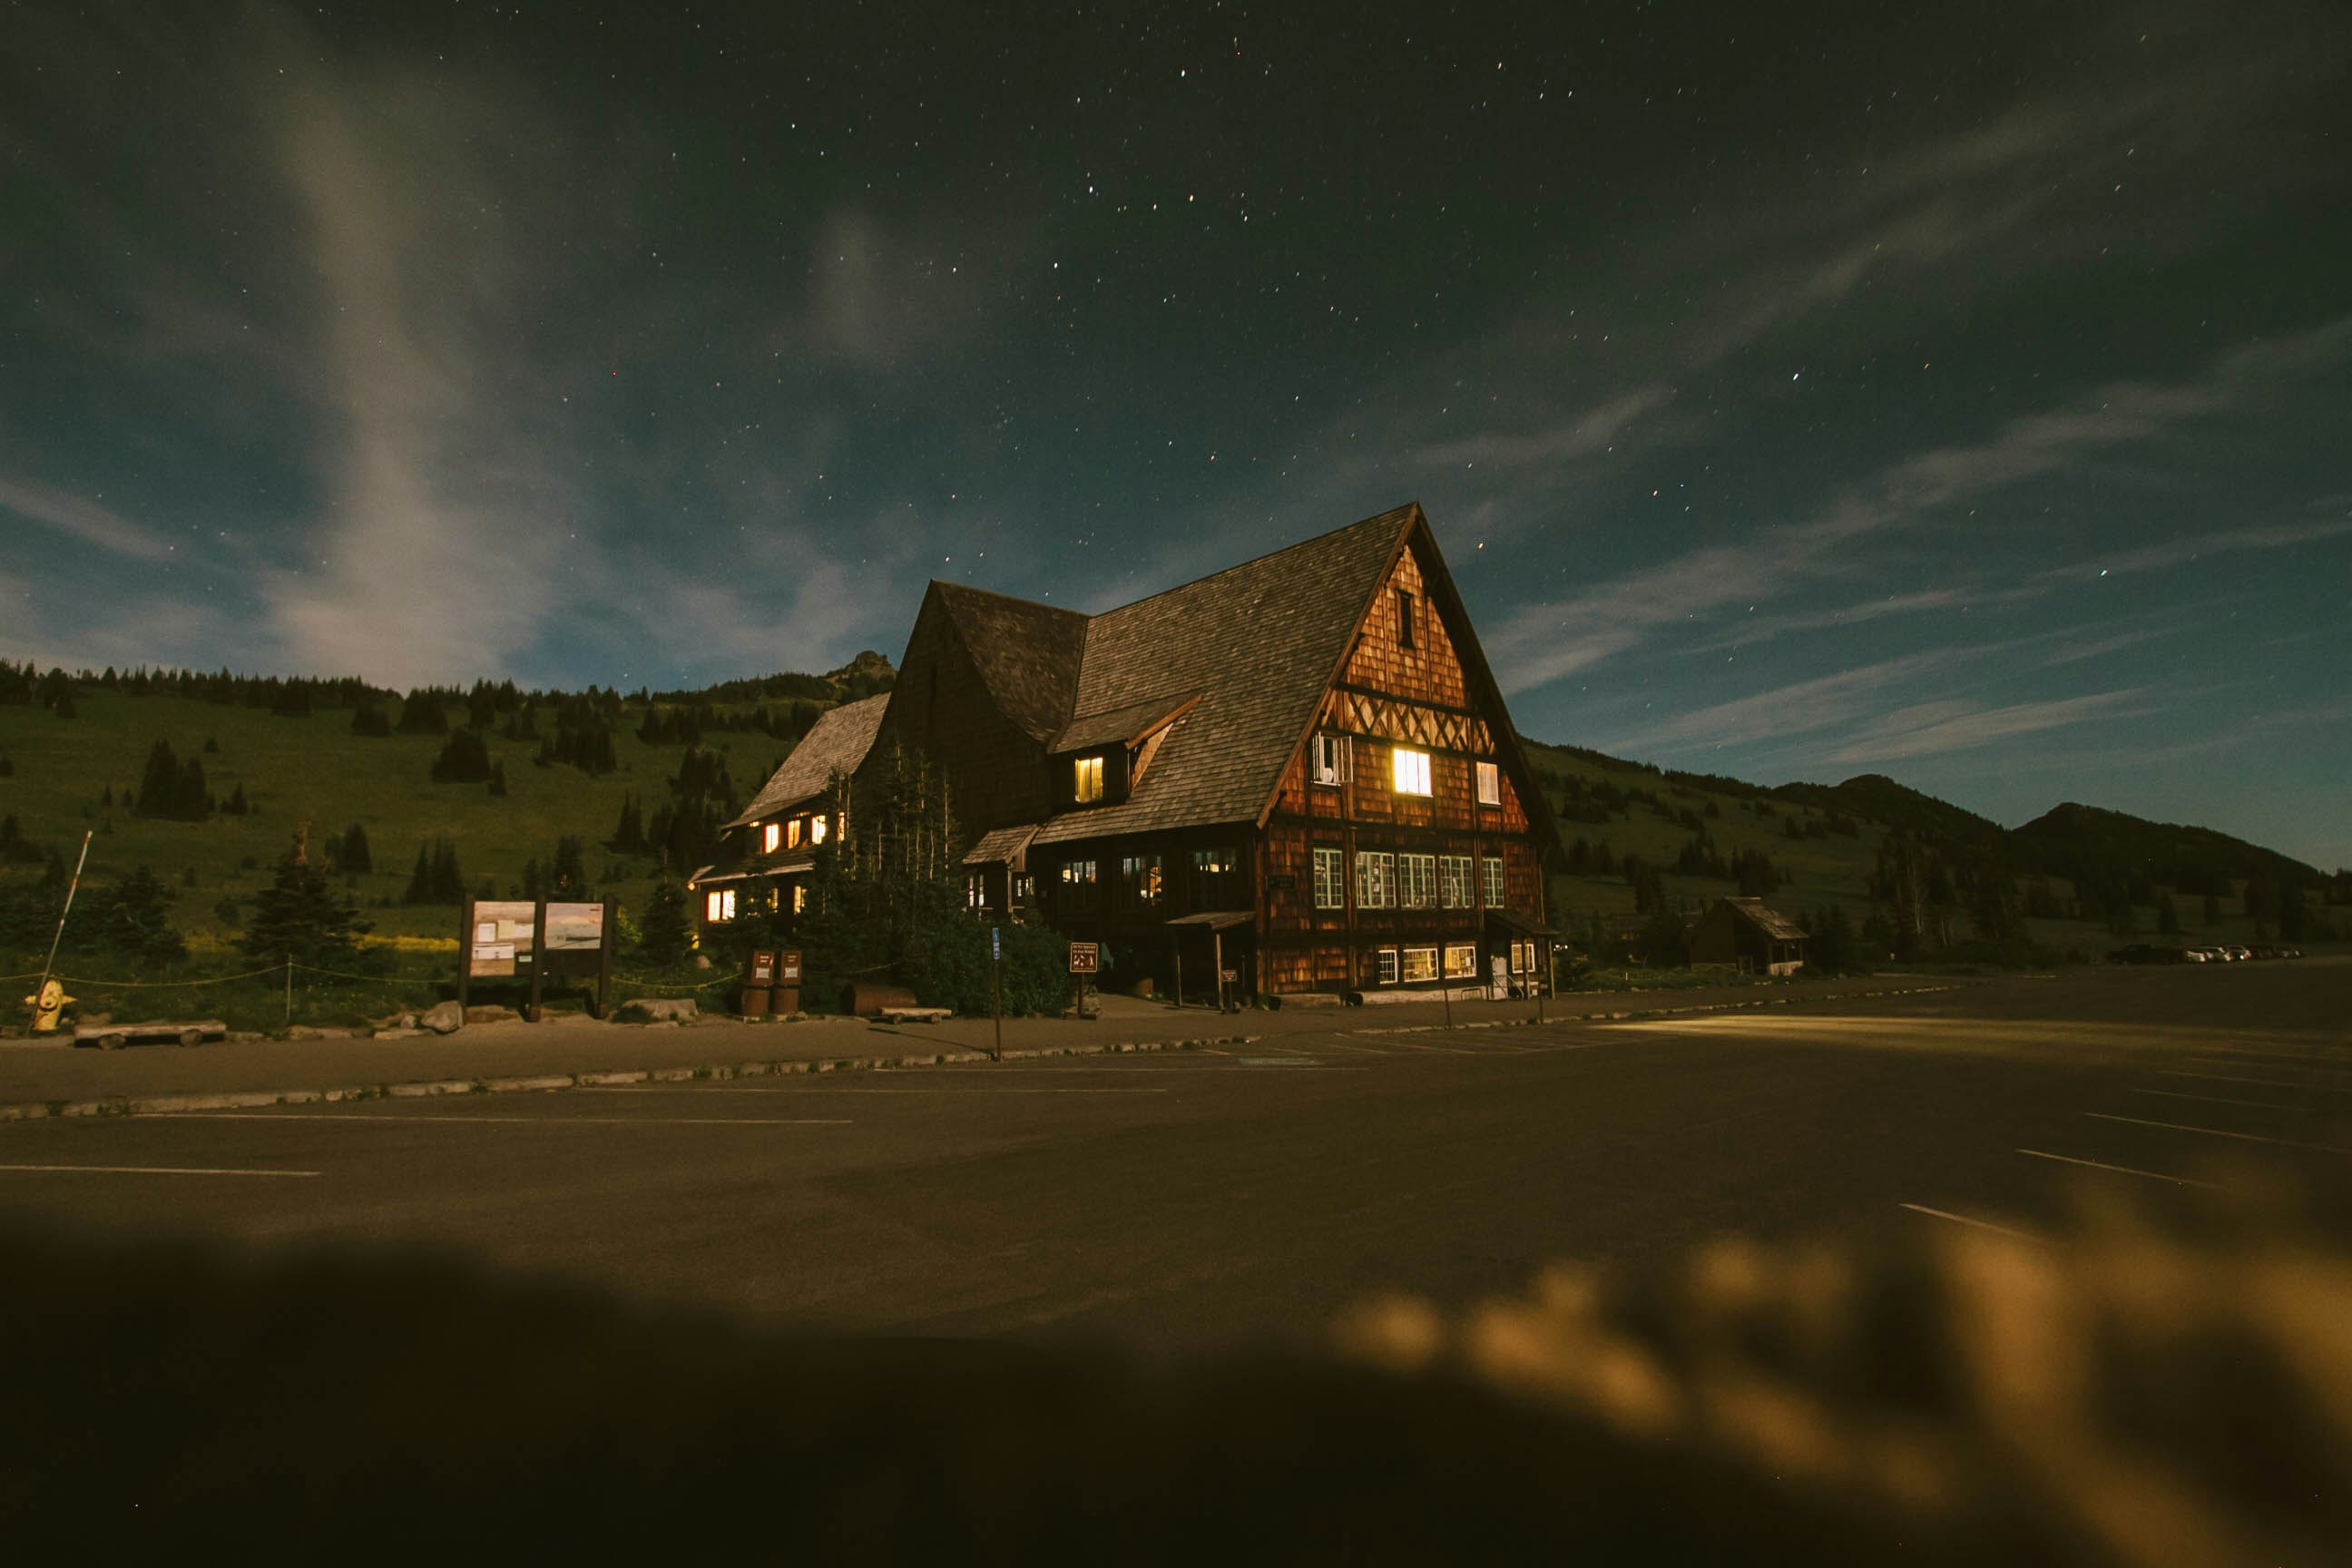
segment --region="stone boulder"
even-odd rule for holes
[[[615,1012],[626,1021],[685,1023],[698,1017],[697,1003],[692,997],[635,999],[623,1005]]]
[[[457,1031],[466,1022],[464,1010],[454,999],[438,1003],[419,1016],[418,1024],[438,1035],[446,1035]]]

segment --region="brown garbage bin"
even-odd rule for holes
[[[755,950],[748,955],[741,986],[739,1014],[748,1019],[769,1016],[772,1004],[772,992],[776,972],[776,953],[771,950]]]

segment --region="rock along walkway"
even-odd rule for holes
[[[758,1022],[708,1016],[685,1025],[632,1026],[563,1016],[545,1023],[474,1024],[448,1036],[237,1040],[196,1047],[146,1047],[110,1052],[26,1041],[0,1042],[0,1121],[53,1117],[152,1114],[312,1102],[944,1065],[988,1060],[993,1029],[986,1017],[889,1026],[841,1016]],[[1005,1019],[1002,1030],[1006,1058],[1234,1046],[1294,1035],[1416,1031],[1446,1026],[1440,1005],[1416,1003],[1362,1008],[1302,1007],[1225,1014],[1108,997],[1097,1019]],[[1577,993],[1545,999],[1547,1020],[1595,1022],[1669,1013],[1841,1001],[1948,988],[1950,982],[1882,975],[1852,981],[1717,987],[1677,992]],[[1461,1001],[1452,1006],[1455,1028],[1523,1026],[1535,1016],[1531,1002]]]

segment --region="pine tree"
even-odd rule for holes
[[[488,784],[488,794],[494,797],[506,797],[509,794],[509,785],[502,761],[500,760],[493,763]]]
[[[363,827],[354,821],[347,829],[341,839],[337,858],[341,870],[350,875],[368,874],[373,871],[372,854],[368,839]]]
[[[290,854],[279,862],[270,886],[254,894],[246,928],[236,940],[240,950],[262,962],[286,956],[301,964],[326,965],[352,963],[359,954],[357,938],[372,929],[372,923],[359,918],[356,908],[338,893],[321,868],[297,861]]]
[[[645,914],[639,924],[638,953],[649,963],[670,964],[683,959],[692,945],[685,889],[672,879],[664,878],[657,880],[647,901]]]
[[[148,867],[142,864],[115,887],[100,890],[92,898],[88,918],[76,916],[81,941],[152,966],[167,963],[186,956],[184,938],[172,923],[173,896],[167,884]]]
[[[435,782],[468,783],[483,782],[490,778],[492,770],[490,758],[481,730],[466,726],[450,733],[429,773]]]

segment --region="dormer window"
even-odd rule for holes
[[[761,831],[762,853],[775,853],[781,847],[783,830],[782,825],[775,822],[770,822],[761,826]]]
[[[785,826],[786,842],[789,847],[797,847],[801,844],[803,833],[803,819],[796,817],[790,820]]]
[[[1310,778],[1316,785],[1336,786],[1348,783],[1350,772],[1350,740],[1347,735],[1318,733],[1312,738],[1310,754]]]
[[[813,845],[822,845],[827,837],[829,819],[825,815],[820,814],[810,818],[808,828],[808,840]]]
[[[1399,587],[1395,592],[1398,620],[1398,647],[1409,649],[1415,647],[1414,601],[1411,591]]]
[[[1077,805],[1099,803],[1105,795],[1104,759],[1098,756],[1075,758],[1073,764],[1073,799]]]

